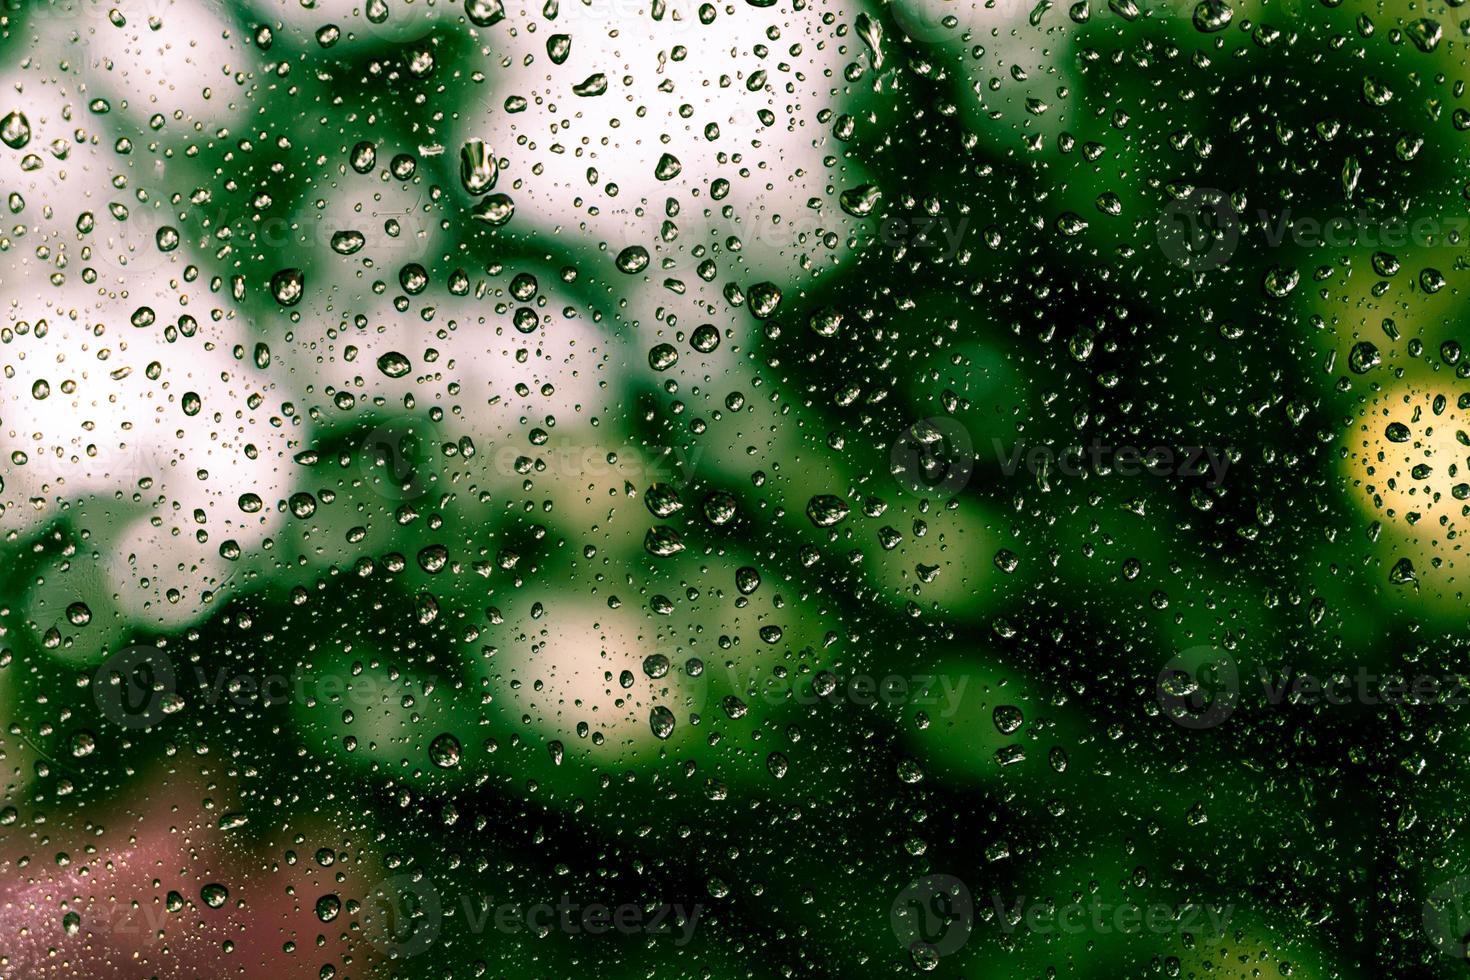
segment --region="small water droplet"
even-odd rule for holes
[[[377,366],[382,373],[391,378],[399,378],[410,372],[412,366],[408,357],[397,351],[389,351],[380,356],[377,360]]]
[[[660,705],[653,708],[650,713],[650,728],[657,739],[666,740],[671,736],[675,728],[676,720],[672,712],[666,707]]]
[[[484,141],[477,139],[470,139],[461,147],[460,162],[460,174],[461,182],[467,192],[477,196],[487,193],[494,188],[498,175],[498,164],[495,157]]]
[[[641,246],[634,245],[623,248],[614,260],[618,269],[627,274],[636,274],[648,266],[650,259],[649,253]]]
[[[881,188],[874,184],[865,184],[843,191],[839,198],[839,203],[843,210],[854,217],[865,217],[871,213],[880,200],[882,195]]]
[[[18,110],[12,110],[0,119],[0,140],[13,149],[21,149],[29,143],[31,136],[31,129],[27,117]]]
[[[297,268],[286,268],[274,274],[270,282],[270,290],[277,302],[283,306],[293,306],[300,302],[304,289],[304,274],[302,270]]]
[[[461,744],[453,734],[445,732],[432,739],[429,749],[430,759],[436,767],[444,769],[456,768],[460,763],[461,757]]]
[[[1233,19],[1234,9],[1224,0],[1200,0],[1193,11],[1193,23],[1196,29],[1203,33],[1215,33],[1227,27]]]
[[[318,919],[323,922],[330,922],[337,918],[342,908],[341,899],[335,894],[329,893],[318,898],[315,907],[315,912]]]
[[[753,285],[749,291],[748,300],[752,314],[759,319],[765,319],[772,315],[781,301],[782,295],[780,289],[771,282],[761,282]]]
[[[701,353],[709,353],[717,349],[720,343],[720,335],[718,329],[711,324],[702,324],[694,329],[690,336],[691,347]]]
[[[810,498],[806,511],[810,520],[818,527],[831,527],[846,519],[850,512],[850,505],[840,497],[821,493]]]
[[[502,0],[467,0],[465,7],[466,15],[474,26],[485,27],[491,26],[503,19],[505,15]]]
[[[1348,360],[1350,369],[1356,374],[1363,374],[1381,365],[1381,357],[1378,348],[1370,342],[1362,341],[1355,344],[1350,351]]]
[[[594,73],[582,82],[573,86],[573,93],[582,97],[589,97],[600,96],[607,91],[608,85],[606,76],[602,73]]]

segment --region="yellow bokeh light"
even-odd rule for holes
[[[1369,516],[1381,523],[1379,541],[1384,559],[1409,558],[1419,580],[1436,593],[1452,584],[1461,526],[1470,512],[1470,407],[1461,407],[1460,394],[1439,385],[1405,382],[1372,397],[1344,440],[1344,473],[1356,501]]]

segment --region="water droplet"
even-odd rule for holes
[[[817,527],[831,527],[846,519],[850,512],[850,505],[840,497],[834,495],[822,494],[811,497],[805,511],[809,518]]]
[[[664,526],[656,526],[649,529],[645,536],[644,546],[647,553],[660,557],[668,557],[683,551],[685,547],[682,537],[675,529]]]
[[[636,244],[625,248],[616,256],[615,263],[618,269],[627,274],[635,274],[642,271],[649,264],[650,256],[646,249]]]
[[[1086,230],[1089,226],[1088,222],[1072,211],[1065,211],[1057,218],[1056,225],[1058,231],[1067,236],[1075,236]]]
[[[737,511],[737,500],[733,495],[725,491],[716,490],[709,493],[702,502],[702,509],[707,519],[713,524],[719,526],[728,523],[735,515]]]
[[[718,329],[711,324],[702,324],[694,329],[690,336],[691,347],[701,353],[709,353],[717,349],[720,343],[720,335]]]
[[[824,307],[815,311],[810,315],[808,323],[811,330],[821,336],[826,337],[836,336],[840,330],[843,320],[841,312],[832,307]]]
[[[844,211],[855,217],[865,217],[870,214],[881,198],[882,194],[880,187],[874,184],[865,184],[843,191],[839,198],[839,204]]]
[[[317,510],[317,501],[311,493],[303,491],[292,493],[288,500],[288,508],[295,517],[302,519],[310,518]]]
[[[594,73],[582,82],[573,86],[573,93],[582,97],[590,97],[599,96],[605,93],[608,87],[606,76],[602,73]]]
[[[0,140],[13,149],[21,149],[29,143],[31,136],[31,130],[27,117],[18,110],[12,110],[0,119]]]
[[[461,757],[461,744],[453,734],[445,732],[435,737],[432,741],[429,748],[430,759],[436,767],[444,769],[456,768],[460,763]]]
[[[768,318],[775,311],[781,300],[782,296],[780,289],[771,282],[761,282],[753,285],[749,291],[748,300],[752,314],[760,319]]]
[[[476,219],[497,227],[505,224],[510,221],[514,214],[515,208],[514,202],[509,196],[503,193],[495,193],[486,197],[474,208],[473,213]]]
[[[1348,360],[1350,369],[1356,374],[1363,374],[1381,365],[1381,357],[1378,349],[1372,342],[1362,341],[1355,344],[1350,351]]]
[[[510,291],[513,297],[521,302],[528,302],[535,297],[538,290],[538,282],[535,276],[523,272],[516,275],[512,280],[510,286]]]
[[[645,506],[655,516],[661,519],[666,519],[681,509],[683,505],[679,498],[677,489],[668,483],[657,482],[650,485],[644,496]]]
[[[867,47],[872,62],[872,66],[875,71],[882,70],[884,63],[882,48],[883,29],[880,21],[871,17],[866,13],[859,13],[854,22],[857,33]]]
[[[353,230],[346,230],[334,233],[331,239],[331,248],[337,253],[343,255],[351,255],[362,249],[366,242],[365,236],[360,232]]]
[[[1396,256],[1391,253],[1376,251],[1371,257],[1371,264],[1378,275],[1388,278],[1397,274],[1400,269],[1400,264]]]
[[[1411,40],[1421,52],[1428,53],[1433,52],[1440,42],[1443,34],[1441,25],[1432,19],[1420,18],[1408,24],[1405,31]]]
[[[1215,33],[1227,27],[1233,19],[1234,9],[1224,0],[1200,0],[1193,11],[1193,24],[1201,33]]]
[[[992,717],[994,725],[1001,734],[1009,735],[1018,730],[1023,723],[1024,717],[1020,709],[1012,705],[1000,705],[993,709]]]
[[[504,18],[505,14],[502,0],[467,0],[465,7],[466,15],[474,26],[485,27],[492,26]]]
[[[95,734],[87,730],[80,730],[72,735],[70,747],[73,758],[83,758],[89,756],[95,751],[97,743]]]
[[[677,177],[682,170],[682,164],[676,157],[668,153],[663,153],[657,163],[655,169],[655,177],[661,181],[667,181]]]
[[[323,922],[330,922],[337,918],[342,908],[341,899],[335,894],[329,893],[318,898],[315,907],[315,912],[318,919]]]
[[[397,378],[402,377],[410,371],[412,366],[408,357],[398,351],[389,351],[380,356],[377,360],[377,366],[382,373],[391,378]]]
[[[420,264],[411,262],[404,265],[399,271],[399,283],[402,289],[410,295],[417,295],[423,292],[430,282],[427,270]]]
[[[535,310],[530,307],[521,307],[515,311],[512,322],[518,332],[525,334],[534,332],[540,324],[540,319]]]
[[[761,583],[761,576],[756,568],[749,566],[744,566],[736,570],[735,578],[737,587],[742,595],[750,595],[758,589]]]
[[[354,145],[350,154],[350,162],[353,169],[360,174],[366,174],[374,168],[376,163],[376,148],[374,144],[368,141],[362,141]]]
[[[417,557],[417,563],[424,572],[431,574],[437,574],[445,568],[449,561],[449,552],[445,546],[437,544],[431,544],[419,550]]]
[[[495,157],[483,140],[472,139],[465,142],[461,149],[460,160],[460,174],[461,182],[467,192],[477,196],[487,193],[494,188],[498,175],[498,165]]]
[[[653,708],[650,713],[650,727],[652,732],[658,739],[665,740],[671,736],[675,728],[676,720],[672,712],[666,707],[660,705]]]
[[[1289,269],[1279,266],[1273,266],[1266,274],[1263,281],[1264,288],[1269,295],[1276,298],[1283,298],[1290,294],[1298,284],[1300,279],[1300,273],[1293,269]]]
[[[300,302],[304,288],[304,274],[300,268],[286,268],[275,273],[270,282],[270,290],[277,302],[283,306],[293,306]]]
[[[1417,583],[1416,571],[1412,562],[1409,558],[1400,558],[1392,567],[1389,573],[1389,582],[1395,585],[1402,585],[1412,583]]]

